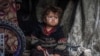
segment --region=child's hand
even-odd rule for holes
[[[43,48],[39,45],[38,47],[37,45],[37,50],[43,50]]]
[[[60,43],[66,43],[67,41],[67,39],[66,38],[62,38],[57,42]]]

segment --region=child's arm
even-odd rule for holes
[[[58,41],[58,46],[57,44],[56,49],[61,50],[62,50],[66,49],[67,39],[68,38],[60,38]]]
[[[31,36],[32,42],[31,40],[32,48],[37,48],[37,46],[39,46],[41,42],[39,41],[38,37],[40,28],[39,28],[38,24],[36,25],[34,25]]]
[[[58,39],[57,40],[58,44],[56,48],[56,49],[63,50],[66,48],[67,40],[67,39],[64,35],[62,28],[59,28],[57,32],[57,35]]]
[[[67,38],[66,38],[62,29],[62,27],[59,27],[58,31],[57,32],[57,39],[58,37],[57,42],[60,43],[66,43],[67,42]]]

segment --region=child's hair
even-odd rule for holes
[[[59,18],[60,18],[61,18],[62,14],[62,9],[59,7],[53,5],[50,5],[46,6],[43,12],[42,17],[42,22],[44,20],[49,13],[50,12],[57,13]],[[61,19],[59,19],[59,20],[60,20]]]

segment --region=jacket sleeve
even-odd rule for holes
[[[38,26],[36,25],[33,26],[32,35],[32,40],[31,45],[32,43],[32,48],[36,48],[39,44],[40,45],[41,42],[40,42],[38,38],[39,34],[39,30],[40,30]]]
[[[40,42],[41,43],[37,37],[33,36],[32,38],[31,45],[32,43],[32,48],[36,48],[39,44],[40,46]]]
[[[66,48],[67,40],[67,38],[65,36],[63,31],[61,27],[60,27],[57,32],[58,32],[57,36],[58,34],[57,38],[59,39],[57,39],[58,45],[57,44],[56,49],[63,50]]]

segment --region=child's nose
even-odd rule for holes
[[[51,19],[55,20],[57,18],[54,17]]]
[[[57,18],[54,17],[51,19],[55,20]]]

